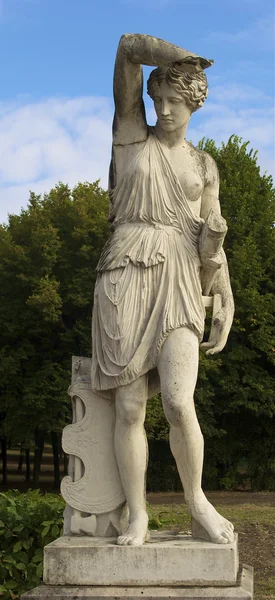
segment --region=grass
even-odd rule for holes
[[[254,598],[260,600],[267,600],[274,599],[275,597],[275,575],[271,575],[270,577],[258,578],[257,585],[257,593],[255,590],[255,594]]]
[[[254,567],[255,576],[254,581],[255,586],[254,591],[254,600],[275,600],[275,514],[274,507],[265,505],[260,506],[251,504],[243,505],[228,505],[216,506],[217,510],[225,517],[234,523],[235,529],[239,535],[239,540],[240,562],[248,564]],[[179,504],[162,504],[160,505],[150,505],[148,508],[151,529],[167,529],[180,531],[185,533],[190,532],[191,526],[191,519],[187,512],[185,505]]]

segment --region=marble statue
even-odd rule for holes
[[[152,36],[140,34],[125,34],[120,40],[115,64],[114,83],[115,113],[113,127],[113,144],[110,171],[110,219],[112,234],[105,246],[97,268],[92,327],[92,358],[91,383],[97,405],[108,401],[112,416],[114,441],[112,440],[117,467],[116,484],[118,502],[108,503],[110,521],[104,521],[105,534],[110,524],[118,533],[117,544],[140,546],[148,539],[148,519],[145,500],[145,479],[147,463],[147,446],[144,423],[147,399],[161,390],[164,411],[170,426],[170,442],[184,490],[186,501],[193,520],[194,531],[218,544],[226,544],[234,541],[233,525],[221,516],[207,500],[201,488],[203,460],[203,438],[196,415],[193,397],[198,371],[199,345],[209,355],[219,353],[225,346],[233,318],[234,306],[226,259],[222,246],[227,227],[220,213],[218,172],[214,160],[206,153],[195,148],[185,137],[192,113],[202,107],[208,92],[205,70],[213,62]],[[99,535],[92,513],[97,513],[98,500],[79,503],[72,499],[76,484],[84,489],[78,476],[78,482],[64,478],[62,494],[70,505],[80,512],[73,515],[76,531]],[[142,64],[155,67],[148,80],[148,94],[153,99],[157,120],[155,127],[147,126],[142,95],[143,89]],[[204,328],[205,308],[213,304],[212,326],[209,341],[202,343]],[[124,528],[119,529],[117,507],[124,504],[126,498],[130,519]],[[83,390],[74,388],[71,396],[81,397]],[[92,515],[85,530],[83,513]],[[87,471],[92,467],[86,449]],[[71,452],[77,456],[81,454],[79,450]],[[88,447],[93,441],[85,438]]]

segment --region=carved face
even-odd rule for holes
[[[192,111],[186,103],[185,99],[173,87],[168,85],[166,82],[162,82],[159,87],[157,92],[154,97],[154,105],[160,127],[166,132],[173,131],[180,128],[188,122],[192,113]]]

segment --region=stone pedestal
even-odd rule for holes
[[[172,599],[205,600],[252,600],[253,596],[253,570],[249,567],[244,567],[241,574],[239,583],[233,587],[212,586],[208,587],[148,587],[118,587],[110,586],[102,587],[92,586],[94,587],[84,586],[79,587],[73,586],[50,586],[42,585],[21,596],[22,600],[77,600],[78,598],[82,600],[118,600],[122,599],[133,600],[168,600]]]
[[[72,537],[62,537],[47,546],[44,552],[44,583],[54,585],[132,586],[221,585],[232,585],[236,584],[239,567],[237,545],[237,538],[233,544],[222,545],[196,540],[190,536],[173,534],[169,532],[152,532],[150,541],[142,546],[116,546],[116,539],[104,538]]]
[[[201,599],[205,598],[221,600],[229,599],[251,600],[253,596],[253,574],[249,566],[239,572],[237,536],[232,544],[222,545],[196,540],[190,536],[175,534],[168,532],[151,532],[151,540],[141,547],[117,546],[114,539],[65,536],[46,546],[44,552],[44,584],[22,596],[22,600],[37,600],[41,599],[66,600],[78,598],[100,600],[104,598],[116,599],[125,598],[135,600],[143,598],[143,600],[177,598]]]

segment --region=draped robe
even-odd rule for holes
[[[109,390],[129,383],[156,368],[159,353],[166,336],[173,330],[180,327],[189,327],[201,340],[203,335],[205,312],[202,297],[198,243],[203,220],[193,213],[177,176],[174,172],[163,146],[151,130],[146,142],[140,150],[140,144],[135,144],[136,150],[131,154],[125,145],[125,167],[110,194],[111,205],[110,216],[114,231],[104,248],[97,267],[98,275],[95,288],[92,327],[92,379],[94,390]]]

